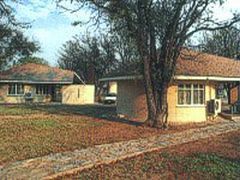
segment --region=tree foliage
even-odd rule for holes
[[[13,11],[13,9],[6,2],[8,1],[0,1],[0,70],[6,68],[6,66],[10,65],[10,63],[14,62],[18,59],[22,57],[30,56],[31,55],[35,52],[39,50],[39,47],[37,43],[29,40],[23,33],[23,28],[27,28],[26,23],[20,23],[16,21]]]
[[[230,28],[223,29],[210,33],[206,33],[203,40],[202,41],[202,45],[201,47],[202,51],[230,58],[240,60],[240,31],[238,28],[234,27],[230,27]]]
[[[175,71],[176,63],[177,59],[181,53],[181,50],[185,42],[193,35],[201,31],[211,31],[228,27],[237,22],[239,22],[239,15],[236,13],[230,21],[223,22],[219,22],[213,19],[211,8],[214,4],[221,4],[225,2],[222,0],[123,0],[103,0],[99,1],[93,0],[75,0],[70,1],[76,5],[76,10],[87,7],[91,9],[93,13],[93,19],[96,20],[102,19],[112,27],[112,31],[117,32],[125,32],[123,33],[118,33],[124,37],[130,37],[133,41],[138,50],[143,68],[142,74],[144,77],[144,83],[147,100],[148,112],[148,117],[146,124],[156,127],[167,127],[168,113],[167,90],[171,82]],[[58,3],[60,3],[65,0],[58,0]]]
[[[105,37],[101,37],[97,38],[98,37],[82,36],[76,36],[71,40],[70,40],[65,43],[60,51],[60,55],[58,63],[61,68],[72,70],[76,72],[83,77],[86,82],[90,83],[94,83],[100,78],[108,73],[115,68],[116,58],[114,52],[115,52],[113,42]]]
[[[48,61],[47,61],[44,59],[39,57],[33,56],[27,56],[29,57],[24,57],[19,59],[19,60],[15,63],[19,65],[23,64],[32,63],[45,65],[49,65]]]

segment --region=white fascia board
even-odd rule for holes
[[[116,77],[102,78],[98,80],[100,81],[112,81],[127,80],[141,79],[144,77],[140,75],[135,75],[133,76],[120,76]]]
[[[202,80],[217,81],[240,81],[240,77],[227,77],[211,76],[192,76],[176,75],[178,76],[174,76],[174,80]]]
[[[68,82],[70,81],[64,82],[43,82],[45,81],[41,82],[42,81],[37,82],[33,81],[21,80],[0,80],[0,83],[19,83],[34,84],[73,84],[73,82]]]
[[[226,81],[224,82],[233,81],[240,81],[240,77],[228,77],[212,76],[192,76],[180,75],[176,75],[175,77],[174,75],[174,80],[197,80],[202,81],[200,80],[207,81],[207,80],[210,81]],[[123,76],[115,77],[103,78],[98,81],[111,81],[128,80],[141,79],[144,77],[140,75],[136,76]]]

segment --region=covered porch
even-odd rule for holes
[[[232,120],[239,120],[240,118],[240,78],[238,81],[237,79],[234,81],[228,81],[220,82],[218,83],[218,87],[215,89],[217,90],[216,94],[217,98],[221,99],[221,113],[220,111],[219,115],[227,119]]]

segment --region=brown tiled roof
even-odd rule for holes
[[[8,70],[1,72],[0,73],[0,80],[5,81],[9,80],[22,81],[41,82],[46,82],[65,83],[72,83],[74,78],[74,72],[72,71],[59,69],[59,68],[47,66],[48,65],[43,65],[31,63],[15,66],[12,68]]]
[[[181,54],[177,60],[176,66],[175,75],[194,76],[208,76],[227,77],[240,77],[240,61],[223,57],[218,56],[194,51],[186,50],[182,50]],[[138,75],[141,73],[134,71],[130,71],[120,70],[107,75],[105,78],[124,76]]]
[[[191,51],[183,51],[179,57],[177,61],[176,70],[176,75],[180,75],[199,76],[210,76],[229,77],[240,77],[240,61],[219,56],[203,53]]]

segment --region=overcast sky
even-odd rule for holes
[[[19,20],[27,22],[31,22],[32,27],[26,30],[25,34],[30,37],[30,38],[39,42],[41,47],[41,52],[36,55],[45,59],[50,62],[51,65],[57,65],[58,52],[63,44],[73,36],[76,34],[84,33],[87,31],[87,27],[72,26],[71,23],[77,20],[85,21],[88,19],[89,15],[86,10],[83,10],[77,14],[65,13],[61,10],[57,8],[55,3],[51,0],[24,0],[24,4],[15,5],[17,16]],[[240,11],[240,0],[226,0],[226,3],[222,7],[217,6],[213,8],[214,13],[216,17],[222,20],[229,18],[231,18],[231,11]]]

